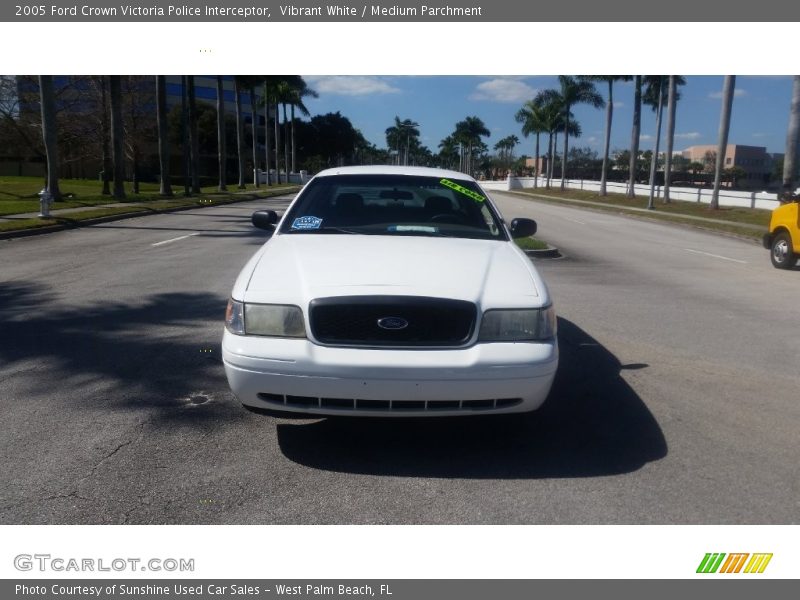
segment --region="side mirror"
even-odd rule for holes
[[[265,211],[257,211],[252,214],[251,221],[254,226],[258,228],[270,231],[274,228],[274,226],[278,221],[278,214],[274,211],[269,210]]]
[[[510,231],[513,238],[520,238],[529,237],[535,234],[537,230],[537,224],[535,220],[524,218],[516,218],[511,221]]]

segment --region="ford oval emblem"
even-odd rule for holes
[[[388,330],[400,330],[404,329],[409,325],[408,321],[402,318],[398,317],[383,317],[377,321],[377,324],[380,328]]]

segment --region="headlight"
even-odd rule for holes
[[[552,305],[538,309],[508,309],[489,310],[484,313],[479,334],[479,342],[514,342],[546,340],[556,336],[556,315]]]
[[[226,311],[225,320],[225,325],[229,332],[239,335],[244,335],[244,320],[243,303],[229,298],[229,300]]]
[[[238,335],[255,335],[279,337],[293,337],[306,338],[304,319],[301,309],[297,306],[283,305],[248,304],[230,299],[227,306],[225,324],[229,332]]]
[[[300,308],[296,306],[284,305],[244,304],[244,330],[247,335],[254,335],[305,338],[306,336],[303,314]]]

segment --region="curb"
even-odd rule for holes
[[[247,198],[224,200],[210,204],[197,203],[192,205],[161,209],[150,209],[145,206],[145,210],[132,211],[77,221],[62,217],[63,222],[38,228],[33,228],[0,232],[0,240],[19,238],[81,228],[118,220],[191,210],[258,200],[265,200],[275,197],[299,191],[291,188],[268,196],[252,196]],[[59,219],[57,215],[52,218]]]
[[[547,249],[532,249],[524,250],[525,254],[530,258],[535,259],[551,259],[560,258],[563,256],[557,248],[550,245]]]

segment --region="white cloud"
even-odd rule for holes
[[[316,76],[314,77],[305,77],[311,87],[321,94],[356,96],[376,94],[388,94],[401,92],[399,89],[394,87],[384,80],[377,77],[365,76]]]
[[[701,133],[697,132],[687,132],[685,133],[676,133],[674,137],[677,139],[684,139],[693,140],[702,137]]]
[[[734,97],[742,97],[747,95],[747,90],[740,88],[736,88],[734,91]],[[722,91],[715,92],[709,93],[708,97],[712,99],[722,99]]]
[[[761,132],[757,132],[752,134],[752,137],[757,138],[761,138],[768,137],[768,134],[766,133]]]
[[[520,103],[533,98],[536,94],[537,90],[524,82],[515,78],[503,77],[481,82],[469,97],[470,100],[485,101],[505,103]]]
[[[599,141],[597,137],[593,136],[592,136],[588,138],[587,137],[586,142],[590,144],[594,144],[598,142]]]
[[[640,135],[640,141],[650,141],[655,139],[654,136],[647,134],[642,134],[644,135]]]
[[[615,109],[616,108],[621,108],[625,107],[625,104],[622,102],[618,101],[614,101],[613,105]]]

